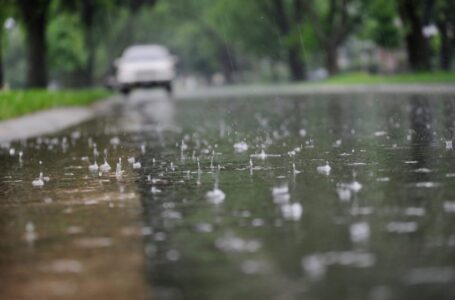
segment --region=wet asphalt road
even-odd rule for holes
[[[54,135],[6,145],[0,149],[0,298],[9,299],[332,299],[453,299],[455,295],[454,249],[455,245],[455,159],[452,145],[455,129],[455,99],[454,95],[364,94],[285,96],[245,96],[173,100],[158,92],[137,91],[105,115]],[[106,161],[111,167],[110,171],[88,170],[96,162],[99,167]],[[44,186],[31,185],[41,171]]]

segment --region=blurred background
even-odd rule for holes
[[[184,87],[246,83],[270,83],[326,79],[337,74],[351,74],[352,78],[360,82],[370,74],[426,73],[435,77],[453,69],[453,49],[455,45],[455,1],[449,0],[216,0],[0,0],[1,47],[0,64],[0,84],[8,89],[29,87],[68,88],[86,87],[103,84],[108,76],[114,72],[114,60],[130,45],[151,43],[164,45],[179,58],[177,85]]]

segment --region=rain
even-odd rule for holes
[[[189,284],[189,275],[195,283],[213,280],[212,291],[221,290],[230,295],[237,293],[221,280],[225,276],[238,278],[233,284],[241,286],[244,276],[260,281],[278,278],[283,281],[278,289],[296,289],[289,279],[300,280],[306,287],[302,295],[328,286],[334,278],[348,286],[365,277],[361,292],[367,294],[383,276],[393,279],[388,291],[392,294],[422,283],[429,286],[452,283],[451,247],[455,193],[451,166],[454,154],[438,136],[454,130],[443,122],[437,124],[432,140],[419,140],[426,130],[414,127],[411,140],[406,137],[414,103],[412,96],[403,96],[393,101],[365,96],[339,100],[319,96],[299,98],[253,98],[245,102],[240,99],[215,99],[213,105],[218,108],[204,120],[197,118],[209,100],[172,102],[165,98],[152,100],[138,93],[136,101],[123,104],[125,109],[68,129],[56,135],[3,145],[0,155],[7,165],[0,174],[7,189],[2,190],[3,219],[19,226],[9,234],[9,244],[21,238],[32,251],[54,253],[46,244],[47,237],[46,226],[63,218],[68,219],[53,230],[53,239],[67,240],[75,248],[65,256],[48,262],[47,272],[67,275],[85,273],[91,264],[77,253],[84,250],[109,251],[124,239],[141,238],[149,256],[148,271],[154,284],[163,284],[172,289]],[[140,229],[93,227],[82,216],[82,207],[96,207],[100,212],[89,212],[101,221],[115,211],[125,214],[123,218],[139,218],[144,226]],[[336,104],[341,112],[357,111],[354,118],[345,123],[327,116],[312,120],[298,117],[305,111],[316,113]],[[389,121],[379,118],[371,121],[364,112],[392,108],[399,113],[398,127],[390,127]],[[11,220],[6,214],[21,203],[40,206],[40,211],[27,213],[29,220]],[[261,111],[261,118],[250,118],[252,105],[259,101],[268,103]],[[407,253],[426,248],[428,258],[423,262]],[[220,122],[227,114],[237,123],[235,128],[224,122],[224,134],[220,135]],[[157,119],[151,111],[164,108],[169,114],[167,119]],[[125,123],[131,112],[142,114],[134,123]],[[58,205],[62,216],[46,214]],[[437,246],[429,242],[435,238],[446,243]],[[26,254],[5,252],[10,258]],[[454,103],[450,97],[438,101]],[[278,287],[272,285],[268,288],[273,293]],[[136,107],[150,107],[139,112]],[[384,262],[397,267],[384,267]],[[216,272],[219,267],[226,275]],[[429,222],[437,215],[438,221]]]

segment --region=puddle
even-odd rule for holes
[[[148,99],[146,93],[134,97],[110,114],[55,135],[3,146],[0,150],[1,248],[10,262],[0,269],[10,275],[11,281],[24,275],[13,266],[29,266],[24,262],[31,258],[40,261],[38,273],[28,273],[32,278],[41,272],[58,273],[65,284],[56,287],[54,278],[47,284],[62,294],[76,293],[71,276],[89,276],[98,259],[107,263],[101,272],[116,274],[127,268],[124,291],[130,289],[143,275],[156,299],[384,299],[448,299],[454,294],[453,255],[453,237],[455,233],[455,176],[455,154],[450,141],[454,138],[455,98],[448,96],[318,96],[301,98],[204,100],[172,102],[166,99]],[[92,261],[85,257],[85,253],[97,253]],[[146,269],[144,274],[137,272],[139,265]]]

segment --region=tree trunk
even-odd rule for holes
[[[26,82],[26,87],[39,88],[47,87],[48,78],[46,56],[46,31],[48,7],[49,2],[46,0],[41,1],[21,1],[19,7],[21,11],[26,32],[26,59],[27,63]]]
[[[424,37],[422,32],[423,22],[419,16],[419,4],[414,0],[401,0],[399,4],[399,12],[405,26],[408,30],[405,37],[409,66],[414,71],[426,71],[431,69],[430,58],[430,48],[427,39]]]
[[[2,48],[3,50],[2,39],[2,29],[0,29],[0,90],[3,89],[4,85],[4,80],[3,63],[3,53]]]
[[[449,71],[451,68],[452,52],[452,48],[451,41],[449,35],[447,23],[444,21],[438,21],[437,24],[441,39],[440,51],[439,56],[440,54],[440,68],[445,71]]]
[[[292,79],[296,81],[305,80],[306,68],[304,58],[304,49],[302,40],[300,27],[303,21],[303,13],[304,9],[303,4],[301,0],[294,0],[293,4],[294,20],[295,26],[298,30],[298,39],[295,44],[290,47],[289,52],[289,61]]]
[[[330,75],[335,75],[338,71],[338,64],[337,59],[338,61],[338,55],[337,46],[334,46],[330,44],[326,46],[325,55],[326,53],[326,68]]]
[[[287,47],[287,56],[288,64],[291,75],[291,79],[297,81],[305,79],[305,68],[302,56],[302,50],[301,46],[299,42],[294,42]],[[280,32],[283,37],[288,37],[291,32],[290,27],[290,21],[287,13],[286,12],[284,4],[282,0],[273,0],[273,9],[275,21]],[[297,26],[299,26],[303,15],[302,6],[300,2],[296,0],[294,3],[294,15],[295,21]]]
[[[288,62],[291,74],[291,76],[292,80],[296,81],[300,81],[304,79],[305,78],[304,69],[304,64],[302,58],[301,59],[300,47],[296,47],[292,46],[288,51]]]
[[[226,83],[231,84],[235,82],[236,78],[235,79],[235,74],[238,69],[237,67],[237,63],[233,54],[232,49],[229,48],[229,46],[223,43],[220,43],[219,48],[219,59],[224,77],[225,77]]]
[[[84,77],[85,77],[83,81],[86,86],[90,86],[93,85],[95,57],[95,44],[93,28],[94,10],[93,3],[92,5],[91,0],[84,0],[82,3],[82,20],[84,28],[84,36],[85,48],[87,52],[87,60],[85,64],[84,71]]]

